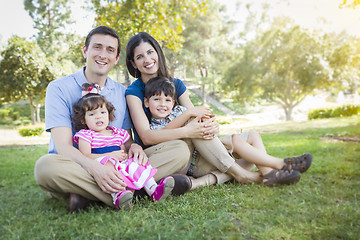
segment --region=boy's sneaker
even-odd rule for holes
[[[133,198],[133,194],[130,190],[127,190],[117,193],[114,199],[114,204],[117,209],[121,209],[128,210],[131,208],[131,202]]]
[[[160,181],[159,185],[157,186],[154,192],[151,196],[152,201],[164,201],[169,195],[174,187],[175,183],[175,181],[173,177],[169,176]]]

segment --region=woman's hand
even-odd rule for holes
[[[202,121],[203,116],[199,115],[191,120],[184,126],[184,130],[186,131],[186,138],[203,138],[205,137],[207,132],[211,132],[211,127],[207,127],[205,122]]]
[[[206,118],[211,116],[211,111],[209,107],[203,106],[195,106],[197,107],[188,108],[184,113],[188,114],[191,117],[196,117],[200,115]]]
[[[135,161],[137,160],[139,165],[143,165],[143,166],[148,162],[148,158],[147,156],[143,150],[141,146],[135,143],[133,143],[130,148],[129,151],[129,158],[133,157]]]
[[[202,118],[203,123],[205,123],[205,127],[209,130],[204,133],[203,139],[212,139],[218,136],[219,134],[219,124],[216,120],[215,115],[212,115],[208,118]]]

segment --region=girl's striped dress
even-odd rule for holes
[[[148,161],[145,166],[140,165],[132,158],[126,160],[121,162],[113,158],[106,156],[95,159],[104,165],[109,161],[113,164],[115,168],[122,176],[128,188],[137,190],[143,188],[147,181],[154,176],[157,171],[157,169],[151,167]],[[121,150],[121,146],[131,137],[126,130],[116,128],[116,127],[109,126],[107,129],[112,129],[113,133],[111,136],[106,136],[89,129],[85,129],[81,130],[74,135],[73,142],[78,143],[80,138],[90,143],[91,147],[92,153],[97,154],[102,154],[118,150]]]

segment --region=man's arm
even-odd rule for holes
[[[125,189],[126,185],[123,181],[121,175],[118,173],[110,162],[104,166],[98,162],[91,159],[85,156],[77,149],[73,147],[72,140],[72,130],[68,127],[56,127],[51,129],[52,137],[56,148],[59,154],[63,155],[68,157],[77,163],[83,168],[91,175],[93,176],[96,182],[102,190],[107,193],[114,193],[126,190]]]

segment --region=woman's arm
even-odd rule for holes
[[[135,127],[141,139],[145,145],[152,145],[167,141],[179,139],[184,138],[201,138],[203,134],[206,130],[203,123],[195,123],[191,125],[187,125],[183,127],[174,129],[168,129],[152,130],[150,129],[148,120],[143,109],[142,102],[137,96],[131,95],[127,95],[126,98],[132,120]]]

